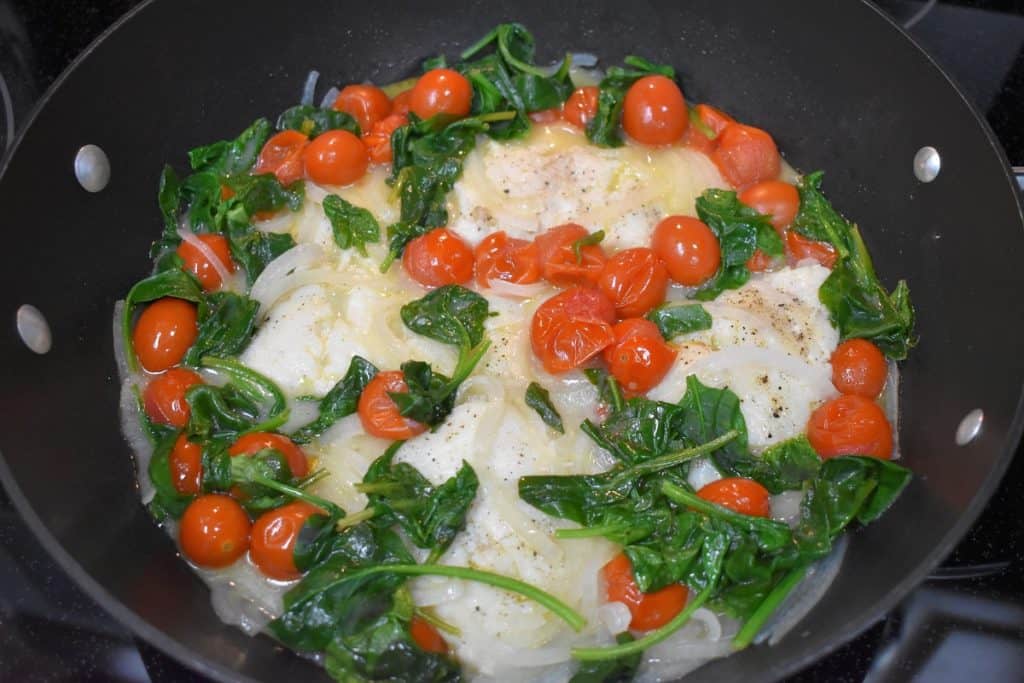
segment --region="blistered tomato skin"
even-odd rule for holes
[[[509,238],[503,230],[487,235],[474,249],[476,280],[480,287],[488,288],[491,280],[498,280],[515,284],[531,284],[540,281],[541,272],[538,249],[535,243],[520,239]]]
[[[629,608],[632,619],[629,625],[630,630],[643,631],[653,630],[664,626],[682,611],[686,604],[689,593],[686,587],[680,584],[672,584],[661,589],[647,593],[641,592],[635,581],[631,563],[627,555],[620,553],[602,568],[602,577],[605,581],[607,602],[621,602]]]
[[[770,516],[770,495],[767,489],[757,482],[747,478],[725,478],[709,483],[696,492],[699,497],[721,506],[742,514],[766,518]]]
[[[303,153],[309,142],[308,136],[294,130],[284,130],[272,136],[264,145],[253,169],[253,174],[273,173],[282,185],[290,185],[304,176]]]
[[[419,284],[432,288],[453,284],[464,284],[472,279],[474,267],[474,254],[472,249],[455,233],[445,228],[437,228],[411,241],[405,248],[402,259],[403,266],[407,274]]]
[[[140,315],[133,332],[133,345],[137,356],[144,369],[152,373],[162,372],[178,364],[195,341],[198,334],[196,305],[184,300],[170,297],[166,297],[149,304]]]
[[[840,344],[832,354],[831,359],[833,385],[843,394],[856,394],[873,399],[878,397],[884,387],[888,372],[888,364],[883,353],[876,345],[864,339],[850,339]]]
[[[186,391],[194,385],[201,384],[202,380],[198,374],[183,368],[172,368],[148,382],[143,394],[143,403],[146,414],[154,422],[180,428],[186,427],[190,417],[190,408],[185,398]]]
[[[780,233],[793,222],[799,210],[800,202],[798,190],[792,184],[776,180],[766,180],[750,186],[738,195],[739,200],[759,213],[770,216],[772,224]]]
[[[650,321],[640,318],[631,318],[620,322],[613,327],[615,341],[603,350],[603,356],[611,373],[625,390],[632,394],[644,394],[659,384],[671,368],[677,356],[677,352],[664,341],[656,325]]]
[[[615,338],[612,328],[615,318],[614,306],[601,291],[592,288],[576,287],[566,290],[542,303],[535,312],[531,324],[531,344],[534,354],[541,362],[546,371],[553,374],[559,374],[580,366],[614,342]]]
[[[401,371],[384,371],[378,373],[368,384],[361,395],[358,404],[358,414],[364,430],[371,435],[380,438],[396,440],[408,439],[427,431],[427,426],[403,416],[389,394],[394,393],[408,393],[408,386]]]
[[[232,564],[248,550],[251,523],[248,516],[239,503],[229,496],[218,494],[207,494],[197,498],[188,505],[179,523],[179,540],[183,553],[195,564],[205,568],[221,568]]]
[[[308,459],[302,449],[286,436],[269,432],[253,432],[242,436],[229,447],[228,452],[231,457],[242,455],[252,455],[266,449],[274,449],[283,455],[294,478],[303,478],[309,473]]]
[[[689,123],[689,114],[685,100],[679,87],[669,78],[659,75],[654,75],[640,78],[627,91],[623,104],[622,125],[628,135],[641,144],[653,146],[660,146],[673,144],[681,139]]]
[[[768,133],[758,128],[737,123],[731,123],[725,127],[716,139],[716,145],[711,157],[718,167],[724,178],[735,188],[744,189],[758,182],[776,179],[781,171],[781,159],[774,141]]]
[[[345,130],[332,130],[323,133],[312,140],[302,153],[306,176],[311,180],[321,185],[350,185],[364,176],[369,164],[369,153],[365,144],[360,138]]]
[[[392,103],[384,91],[375,86],[367,84],[355,84],[347,86],[341,90],[333,105],[334,109],[350,114],[359,124],[361,132],[365,134],[375,124],[390,114],[392,110]]]
[[[834,266],[837,256],[833,247],[828,243],[809,239],[801,235],[795,230],[790,229],[786,233],[786,247],[789,260],[794,264],[806,259],[813,259],[823,266],[830,269]]]
[[[574,248],[575,243],[588,237],[592,234],[580,224],[569,223],[550,228],[536,237],[535,241],[544,279],[557,287],[587,286],[592,287],[596,286],[607,261],[607,256],[599,244],[581,246],[578,257]]]
[[[314,514],[324,514],[320,509],[302,501],[296,501],[266,512],[259,517],[252,526],[249,554],[252,561],[266,577],[284,581],[297,579],[302,575],[294,563],[294,550],[301,531],[309,517]]]
[[[664,301],[668,280],[668,271],[652,249],[639,247],[619,251],[608,260],[599,279],[599,286],[615,305],[617,314],[621,318],[641,317]]]
[[[885,460],[890,459],[893,445],[892,429],[881,407],[870,399],[854,394],[847,394],[830,400],[813,412],[807,425],[807,437],[812,446],[823,459],[848,455],[858,455],[874,457]]]

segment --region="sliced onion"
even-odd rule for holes
[[[340,92],[336,86],[332,86],[325,94],[320,103],[320,109],[326,109],[332,107]]]
[[[900,459],[899,434],[899,387],[900,375],[896,361],[889,361],[888,366],[888,372],[882,395],[883,408],[892,428],[894,439],[892,454],[890,459],[895,460]]]
[[[612,634],[618,634],[627,630],[632,619],[632,616],[628,606],[621,602],[616,601],[605,603],[598,608],[598,616],[601,622],[608,630]]]
[[[302,94],[300,101],[301,105],[312,105],[316,87],[320,74],[317,70],[311,70],[308,75],[303,87]]]
[[[700,374],[705,372],[717,374],[739,367],[752,365],[781,371],[804,383],[816,393],[820,395],[829,396],[835,393],[828,366],[816,367],[799,358],[790,355],[781,350],[764,348],[750,345],[738,345],[711,353],[696,361],[689,370],[689,374]]]
[[[777,521],[783,522],[792,527],[798,522],[800,515],[800,508],[803,498],[803,492],[798,490],[796,491],[785,491],[770,497],[770,504],[771,518]]]
[[[296,214],[286,210],[277,213],[268,219],[254,222],[255,229],[264,233],[286,233],[290,231],[290,228],[295,219]]]
[[[204,242],[193,233],[184,227],[179,227],[177,232],[182,241],[187,243],[194,247],[207,261],[214,268],[221,280],[221,289],[238,292],[239,288],[238,278],[232,273],[228,269],[215,252]]]
[[[533,298],[544,293],[549,288],[546,283],[540,282],[529,284],[517,284],[498,279],[489,279],[488,283],[490,291],[499,296],[510,298],[515,298],[526,299]]]
[[[792,628],[796,626],[817,603],[828,589],[839,572],[848,544],[848,535],[842,535],[829,555],[813,565],[805,577],[790,593],[762,629],[754,642],[759,643],[767,640],[770,646],[780,641]]]
[[[324,252],[317,244],[300,244],[284,253],[269,263],[254,283],[248,296],[260,304],[260,318],[265,318],[273,304],[286,293],[299,285],[296,276],[300,274],[307,275],[311,269],[322,264],[326,258]]]
[[[701,457],[691,462],[687,479],[689,484],[698,491],[708,484],[723,478],[722,475],[708,457]]]

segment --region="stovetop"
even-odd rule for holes
[[[979,520],[943,566],[887,617],[853,641],[790,679],[800,683],[816,681],[879,683],[912,680],[939,683],[977,680],[989,683],[1024,680],[1024,504],[1018,490],[1024,479],[1024,460],[1020,451],[1002,484]],[[48,682],[107,681],[134,683],[205,680],[138,640],[78,589],[57,567],[27,529],[0,488],[0,681]],[[907,29],[948,72],[988,120],[1014,166],[1024,166],[1024,0],[889,0],[877,3]],[[0,156],[47,87],[84,47],[139,0],[0,0]]]

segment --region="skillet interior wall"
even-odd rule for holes
[[[148,267],[145,254],[160,225],[154,194],[159,170],[167,160],[182,168],[188,148],[234,134],[259,115],[273,115],[296,102],[308,69],[320,69],[323,83],[396,80],[413,72],[421,59],[441,51],[453,54],[501,20],[520,20],[535,32],[542,57],[556,59],[564,49],[595,52],[607,65],[632,52],[677,66],[687,99],[712,102],[741,119],[771,131],[791,164],[804,171],[825,168],[827,192],[838,207],[861,224],[884,281],[908,277],[923,340],[904,367],[902,449],[907,462],[920,476],[883,521],[854,535],[843,571],[826,597],[789,638],[774,649],[755,648],[700,670],[694,680],[741,675],[750,680],[777,678],[853,634],[889,606],[951,546],[951,528],[965,529],[981,504],[978,494],[1013,449],[1007,445],[1024,369],[1015,347],[1021,320],[1007,294],[1020,289],[1019,258],[1024,246],[1018,206],[998,154],[967,106],[923,56],[870,7],[854,2],[752,4],[709,0],[681,3],[493,4],[451,1],[442,8],[384,1],[371,5],[314,0],[295,13],[263,0],[238,5],[159,1],[144,8],[104,42],[57,88],[11,158],[0,192],[8,239],[8,267],[0,271],[0,311],[10,317],[0,344],[6,363],[0,448],[18,486],[43,524],[98,587],[151,624],[158,646],[189,648],[195,665],[223,678],[231,670],[252,678],[323,677],[313,665],[222,625],[211,612],[206,591],[138,503],[128,452],[117,428],[117,382],[111,347],[111,306]],[[100,144],[111,158],[113,177],[107,190],[92,196],[77,186],[70,168],[75,151],[84,143]],[[18,342],[13,326],[14,310],[26,301],[40,307],[54,328],[55,346],[47,356],[35,357]],[[936,182],[923,186],[911,173],[911,158],[926,143],[942,152],[943,168]],[[959,418],[977,406],[986,410],[984,435],[967,449],[952,445]],[[100,599],[124,618],[118,604]]]

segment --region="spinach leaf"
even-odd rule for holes
[[[174,169],[169,165],[165,165],[161,173],[158,188],[158,202],[164,222],[164,229],[162,235],[162,241],[177,241],[178,211],[180,200],[181,183]]]
[[[740,435],[711,455],[712,462],[720,471],[736,476],[751,476],[754,464],[747,447],[747,432],[738,397],[729,388],[719,389],[704,386],[694,374],[687,377],[687,390],[680,402],[682,416],[679,426],[680,432],[693,443],[704,443],[733,429]]]
[[[270,122],[260,117],[234,140],[217,142],[190,150],[188,154],[192,170],[196,172],[210,172],[219,176],[227,176],[248,173],[254,165],[264,144],[269,137],[271,130]]]
[[[295,130],[305,135],[311,139],[325,132],[332,130],[346,130],[357,136],[361,135],[360,127],[354,118],[347,113],[331,108],[321,108],[308,105],[297,105],[286,110],[279,115],[276,124],[277,131],[290,130]]]
[[[675,79],[675,72],[672,67],[665,65],[657,65],[637,56],[626,56],[624,67],[610,67],[599,85],[598,108],[594,118],[586,125],[586,135],[591,142],[602,147],[620,147],[623,142],[618,130],[621,118],[624,99],[629,87],[640,78],[651,75],[662,75],[671,79]]]
[[[900,280],[892,293],[888,293],[876,275],[869,255],[857,228],[840,216],[820,191],[823,174],[819,171],[803,178],[799,186],[801,203],[799,212],[791,228],[812,239],[828,242],[836,249],[837,261],[819,291],[819,298],[829,311],[832,322],[839,328],[842,339],[865,338],[876,344],[892,360],[902,360],[917,341],[913,331],[915,314],[909,298],[909,289],[905,281]]]
[[[664,455],[670,451],[679,450],[690,442],[683,439],[680,426],[685,413],[681,407],[673,404],[641,398],[631,398],[621,408],[612,411],[600,426],[587,419],[580,428],[598,444],[621,462],[630,465]],[[706,439],[692,439],[693,444],[719,435],[709,433]]]
[[[615,410],[621,409],[624,404],[624,399],[617,381],[612,375],[602,368],[586,368],[583,371],[588,380],[598,389],[599,397],[600,401],[610,406]]]
[[[609,660],[588,661],[581,663],[579,668],[569,681],[569,683],[627,683],[632,680],[642,661],[642,653],[638,652],[618,658]],[[633,642],[635,638],[628,632],[624,632],[616,636],[616,643],[621,644]]]
[[[190,408],[190,416],[186,431],[192,440],[199,441],[219,440],[224,441],[233,440],[240,434],[255,425],[259,419],[260,407],[232,386],[218,387],[201,383],[186,390],[185,398]]]
[[[354,248],[364,256],[368,255],[365,244],[380,241],[380,227],[373,214],[364,208],[358,207],[335,195],[328,195],[323,201],[323,209],[331,224],[335,242],[340,249]]]
[[[681,335],[712,328],[712,318],[700,304],[664,304],[649,312],[645,317],[656,325],[663,336],[667,341]]]
[[[447,285],[432,291],[420,299],[412,301],[402,306],[400,314],[405,325],[414,332],[443,343],[456,346],[462,351],[467,351],[481,343],[484,335],[484,323],[490,313],[487,300],[478,294],[459,285]]]
[[[441,424],[453,409],[457,389],[464,377],[458,381],[433,371],[429,364],[421,361],[409,361],[400,365],[408,388],[408,392],[389,392],[390,397],[399,409],[401,415],[431,427]]]
[[[564,434],[564,427],[562,419],[557,410],[551,402],[549,392],[536,382],[531,382],[528,387],[525,394],[525,403],[531,408],[536,411],[544,423],[559,433]]]
[[[229,244],[234,260],[245,270],[250,288],[269,263],[282,254],[295,246],[295,242],[289,233],[266,233],[255,230],[237,231],[229,240]]]
[[[296,443],[308,443],[320,435],[340,419],[352,414],[357,410],[359,398],[366,387],[379,370],[368,361],[357,355],[352,358],[345,376],[321,399],[318,408],[318,416],[315,420],[292,433],[289,437]]]
[[[768,218],[740,202],[735,192],[709,188],[696,201],[697,212],[700,219],[709,226],[719,242],[721,253],[721,261],[718,272],[697,291],[696,298],[704,300],[713,299],[726,289],[733,289],[742,286],[750,276],[745,262],[754,254],[755,248],[773,256],[781,255],[784,250],[781,239]]]
[[[805,436],[799,436],[782,442],[768,448],[761,454],[760,459],[762,464],[755,478],[771,492],[776,493],[785,490],[799,490],[805,482],[817,476],[822,461]]]
[[[267,174],[224,176],[223,185],[233,190],[234,195],[223,201],[220,208],[228,224],[232,227],[248,228],[250,220],[257,213],[275,212],[287,208],[295,212],[302,207],[305,191],[305,184],[301,180],[284,187],[273,174]],[[221,227],[219,223],[213,227]]]
[[[163,521],[168,516],[178,520],[194,497],[194,496],[179,493],[173,484],[170,462],[170,455],[178,438],[180,433],[176,431],[167,434],[156,444],[148,466],[148,476],[155,489],[155,494],[149,505],[149,509],[154,518],[159,521]]]
[[[197,366],[202,358],[207,355],[229,356],[238,354],[248,343],[254,331],[259,304],[245,296],[229,292],[215,292],[204,297],[199,305],[197,314],[198,334],[193,345],[185,355],[182,361],[185,365]]]

